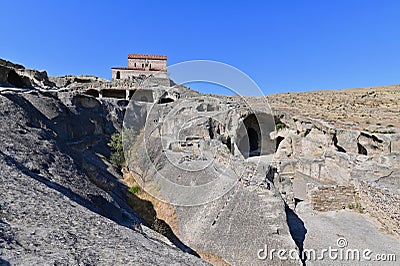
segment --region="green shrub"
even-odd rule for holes
[[[352,210],[353,209],[359,212],[359,213],[363,213],[363,209],[360,203],[358,202],[354,203],[356,204],[350,203],[349,204],[348,203],[347,208]]]
[[[133,186],[129,188],[129,192],[133,194],[137,194],[141,189],[140,186],[136,185],[134,186]]]
[[[122,134],[119,132],[117,132],[112,135],[109,143],[108,144],[112,152],[110,157],[110,161],[114,164],[119,167],[121,167],[125,165],[125,160],[123,148],[122,139]]]
[[[286,126],[284,123],[280,122],[275,125],[277,126],[275,126],[277,131],[279,131],[281,129],[285,128]]]
[[[394,130],[390,130],[384,131],[376,130],[376,129],[372,131],[372,133],[381,134],[393,134],[396,132]]]
[[[359,213],[363,213],[363,209],[360,203],[358,202],[357,202],[355,207],[358,211]]]

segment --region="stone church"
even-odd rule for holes
[[[134,54],[128,54],[128,67],[112,67],[112,80],[123,79],[127,79],[133,77],[148,77],[150,76],[158,78],[167,78],[167,56],[159,55]]]

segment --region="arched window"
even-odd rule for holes
[[[117,71],[116,75],[116,79],[120,79],[120,71]]]

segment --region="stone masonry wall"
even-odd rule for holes
[[[115,68],[117,69],[112,69],[112,79],[115,80],[117,79],[117,72],[121,73],[120,74],[120,79],[127,79],[133,77],[137,77],[142,75],[147,76],[145,77],[152,76],[158,78],[167,78],[167,72],[165,71],[161,71],[141,70],[123,69],[119,69]]]
[[[166,60],[146,59],[128,59],[128,67],[135,68],[143,68],[147,70],[152,69],[166,69],[167,67],[167,62]]]
[[[383,187],[382,187],[375,183],[362,181],[356,186],[351,185],[347,186],[341,185],[335,185],[329,186],[325,185],[321,186],[317,186],[309,183],[307,189],[307,194],[311,203],[312,209],[318,211],[331,211],[358,206],[364,211],[368,212],[371,216],[375,217],[387,231],[400,236],[400,196]]]
[[[385,227],[385,229],[397,235],[400,235],[400,196],[391,192],[385,188],[381,187],[375,183],[369,182],[361,182],[358,189],[362,204],[366,211],[372,216],[378,219],[381,224]]]
[[[307,188],[307,193],[310,200],[311,204],[313,210],[322,211],[327,211],[338,210],[343,209],[350,205],[355,205],[358,200],[358,196],[354,186],[350,185],[346,186],[342,185],[335,185],[329,186],[325,185],[321,186],[315,186],[309,185]]]

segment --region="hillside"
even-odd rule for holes
[[[400,86],[268,95],[264,97],[246,97],[202,95],[168,79],[136,79],[109,81],[90,76],[48,77],[45,71],[31,70],[7,61],[0,60],[0,265],[60,264],[65,265],[208,265],[208,261],[215,265],[319,265],[319,261],[302,253],[306,249],[320,250],[335,245],[338,237],[346,238],[350,248],[371,249],[375,253],[400,255],[400,213],[400,128],[399,112]],[[122,131],[121,144],[124,149],[125,164],[121,167],[113,163],[109,143],[112,136]],[[278,257],[259,259],[259,250],[265,247],[293,251],[293,258],[283,260]],[[338,265],[338,261],[326,258],[323,265]],[[352,260],[339,262],[344,265],[355,265]]]
[[[400,127],[398,115],[400,111],[400,85],[387,86],[329,91],[317,91],[298,93],[285,93],[268,96],[269,102],[271,106],[277,109],[289,112],[294,115],[300,114],[306,116],[327,121],[336,127],[340,127],[372,131],[390,132]]]

